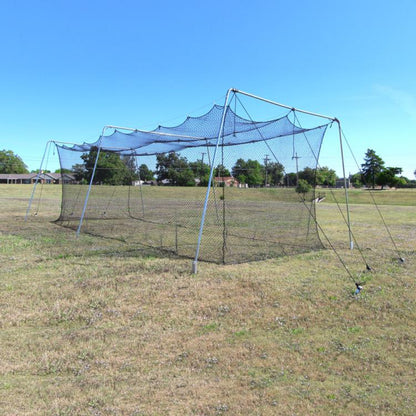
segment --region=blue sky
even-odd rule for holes
[[[416,4],[415,0],[377,1],[370,0],[330,1],[225,1],[198,2],[192,1],[59,1],[3,1],[0,6],[0,37],[2,58],[0,68],[0,114],[1,120],[0,149],[13,150],[32,170],[39,167],[46,143],[50,139],[76,142],[97,140],[104,125],[112,124],[148,129],[161,125],[177,125],[188,115],[196,116],[208,110],[214,102],[222,104],[227,89],[233,87],[289,105],[339,118],[346,136],[356,158],[360,164],[367,148],[375,149],[388,165],[403,167],[405,176],[411,179],[416,168],[415,134],[416,114],[416,23]],[[327,137],[324,142],[321,163],[339,170],[336,137]],[[358,169],[346,153],[347,171],[353,173]],[[58,168],[56,158],[50,167]]]

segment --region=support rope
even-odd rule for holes
[[[366,266],[366,271],[371,271],[372,269],[369,265],[364,255],[363,251],[358,243],[358,242],[354,234],[354,233],[351,232],[352,238],[353,236],[354,243],[358,250]],[[348,223],[346,218],[336,197],[335,194],[331,188],[330,192],[333,198],[336,203],[338,209],[343,219],[345,224],[347,224]]]
[[[342,130],[342,135],[349,149],[354,161],[355,161],[357,168],[363,179],[365,183],[364,183],[366,187],[367,187],[373,203],[378,213],[387,233],[392,243],[397,255],[400,262],[404,263],[404,259],[401,254],[395,242],[388,226],[374,197],[374,195],[370,188],[368,188],[368,183],[366,182],[361,169],[354,155],[347,139],[343,131]]]
[[[306,203],[305,202],[304,198],[300,198],[302,203],[303,203],[308,211],[315,222],[316,225],[328,243],[328,244],[337,257],[347,273],[349,278],[353,281],[356,287],[356,294],[358,294],[362,289],[362,283],[356,281],[353,276],[347,265],[334,246],[331,242],[329,238],[316,219],[312,214],[310,209]]]
[[[37,216],[40,209],[40,205],[42,197],[44,182],[40,176],[43,172],[47,170],[48,163],[50,154],[51,143],[49,143],[49,145],[46,157],[46,161],[44,170],[39,170],[38,175],[39,180],[40,178],[41,184],[40,193],[37,206],[34,215]]]
[[[258,127],[256,125],[256,129],[262,140],[265,144],[277,163],[280,163],[277,157],[270,146],[268,142],[264,137]],[[246,113],[252,123],[255,123],[251,116],[241,101],[239,97],[235,96],[239,103]],[[288,115],[290,113],[289,111]]]
[[[331,188],[329,188],[332,196],[342,217],[344,222],[347,226],[348,227],[355,244],[356,244],[358,250],[365,264],[366,269],[367,271],[371,271],[372,269],[369,265],[359,244],[358,243],[356,238],[351,228],[348,223],[348,221],[343,212],[336,197],[335,198],[335,194]],[[312,148],[306,135],[304,133],[304,137],[309,146],[310,149],[315,159],[317,169],[321,168],[317,155],[314,153]],[[295,121],[302,129],[302,127],[298,118],[296,115],[295,110],[294,113]],[[315,176],[315,187],[316,185],[316,174]],[[331,125],[329,126],[332,126],[332,122]]]

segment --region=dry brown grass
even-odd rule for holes
[[[414,384],[416,368],[415,291],[415,207],[385,207],[386,220],[392,223],[393,231],[406,258],[405,265],[392,260],[394,253],[379,231],[372,232],[371,215],[359,205],[352,208],[356,223],[367,224],[365,251],[375,269],[374,274],[362,273],[362,261],[340,245],[345,232],[336,219],[336,206],[323,205],[319,213],[326,230],[354,275],[366,281],[365,290],[357,297],[353,296],[354,285],[331,250],[249,264],[228,266],[200,263],[198,275],[190,275],[190,260],[163,257],[150,249],[132,249],[118,242],[81,235],[77,241],[72,232],[48,222],[60,206],[55,194],[46,195],[50,202],[28,223],[22,222],[30,189],[0,188],[3,209],[0,213],[1,265],[0,298],[0,410],[5,415],[320,415],[414,415],[416,411],[416,391]],[[376,235],[376,247],[369,249]]]

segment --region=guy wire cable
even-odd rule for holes
[[[374,195],[370,188],[368,188],[369,193],[382,222],[389,237],[398,256],[399,261],[403,263],[405,261],[400,252],[393,238],[389,228],[386,223],[384,218],[374,197]],[[341,130],[343,138],[344,138],[347,144],[347,145],[361,175],[365,182],[365,185],[368,187],[368,185],[363,176],[362,171],[354,155],[347,139],[343,131]]]
[[[371,271],[372,269],[369,265],[358,242],[354,234],[350,228],[351,235],[364,262],[366,267],[366,270]],[[328,188],[330,192],[333,197],[339,211],[343,219],[345,224],[348,226],[348,222],[338,202],[332,189]],[[311,150],[316,161],[317,167],[317,169],[321,167],[319,163],[319,161],[317,157],[312,150],[312,148],[306,135],[304,134],[305,139],[307,142]],[[302,127],[298,118],[295,113],[295,119],[300,127],[302,128]],[[332,122],[331,125],[332,127]]]

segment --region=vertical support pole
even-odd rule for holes
[[[340,147],[342,163],[342,167],[344,182],[345,199],[346,203],[347,223],[348,228],[349,236],[350,249],[353,250],[354,245],[353,240],[351,228],[350,216],[349,205],[348,190],[346,174],[345,169],[344,155],[343,151],[342,134],[341,127],[340,123],[338,119],[334,119],[338,124],[339,133]]]
[[[143,197],[142,179],[141,178],[139,168],[137,161],[137,155],[135,158],[135,162],[136,168],[139,173],[139,188],[140,192],[141,204],[143,219],[145,215],[145,209]]]
[[[139,180],[139,193],[141,201],[141,202],[142,215],[144,219],[144,205],[142,187],[142,181],[140,175],[139,168],[137,160],[137,156],[133,155],[134,151],[135,150],[131,149],[132,154],[131,157],[133,157],[134,166],[133,166],[135,170],[138,174]],[[131,212],[130,189],[129,190],[129,194],[128,211],[130,216],[132,216]],[[130,184],[129,188],[131,188],[133,184]]]
[[[35,181],[34,185],[28,205],[24,221],[26,222],[29,215],[29,214],[34,196],[39,179],[40,175],[41,174],[44,161],[46,155],[48,150],[48,147],[51,145],[52,141],[48,141],[45,147],[45,149],[37,175]]]
[[[235,90],[231,88],[227,92],[224,104],[224,107],[220,126],[218,134],[215,148],[212,160],[210,173],[205,199],[201,221],[200,226],[197,245],[196,252],[194,260],[192,264],[192,273],[195,274],[197,273],[197,265],[202,237],[203,230],[204,224],[207,208],[208,202],[212,181],[214,169],[214,165],[217,151],[219,146],[219,143],[223,133],[225,118],[227,109],[228,101],[230,93]]]
[[[95,174],[98,161],[101,149],[101,144],[106,127],[104,127],[100,138],[98,146],[96,159],[94,165],[92,174],[86,196],[80,220],[79,225],[76,232],[76,237],[78,237],[79,236],[82,225],[84,218],[87,206],[89,197],[91,190]]]

